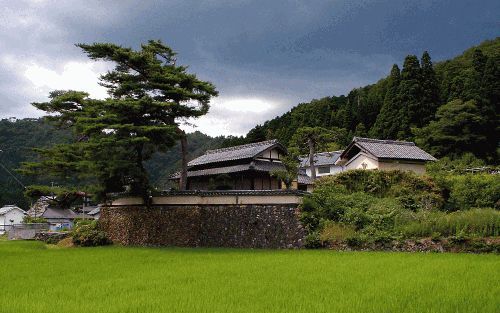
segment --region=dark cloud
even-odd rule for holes
[[[26,76],[26,68],[34,65],[59,73],[63,72],[68,62],[86,62],[85,58],[74,44],[80,42],[111,42],[134,47],[149,39],[161,39],[179,52],[179,63],[190,65],[190,71],[197,73],[200,78],[214,82],[220,91],[221,98],[262,99],[269,101],[271,108],[266,112],[255,113],[255,119],[242,121],[229,131],[241,134],[254,124],[287,110],[297,103],[324,96],[348,92],[352,88],[374,82],[388,73],[391,63],[400,62],[409,53],[419,54],[428,49],[435,60],[452,57],[470,46],[498,35],[499,26],[496,12],[500,12],[500,2],[496,1],[391,1],[251,1],[221,0],[199,1],[182,0],[164,1],[39,1],[12,1],[2,4],[0,16],[0,116],[31,116],[36,114],[28,103],[46,97],[45,91],[52,85],[37,88]],[[211,116],[211,121],[224,120],[225,111],[215,106]]]

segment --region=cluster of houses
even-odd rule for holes
[[[218,190],[222,189],[241,190],[266,190],[283,189],[284,185],[273,175],[273,171],[285,169],[281,161],[281,157],[287,154],[286,148],[276,140],[266,141],[208,151],[203,155],[189,162],[188,169],[187,190]],[[368,138],[354,137],[351,143],[343,151],[323,152],[315,154],[312,168],[308,157],[301,158],[298,177],[292,185],[294,189],[309,191],[313,189],[314,183],[311,171],[314,166],[316,177],[328,175],[334,175],[343,171],[354,169],[379,170],[395,170],[412,171],[419,174],[425,173],[425,163],[436,160],[433,156],[416,146],[414,142],[372,139]],[[178,181],[181,173],[176,173],[169,178],[174,181]]]
[[[277,190],[287,188],[272,172],[285,169],[281,160],[287,153],[286,148],[276,140],[269,140],[260,142],[206,151],[206,153],[188,163],[188,169],[187,190]],[[437,160],[428,153],[419,148],[412,142],[374,139],[355,137],[345,150],[329,152],[321,152],[314,155],[314,167],[310,164],[308,156],[300,159],[298,177],[292,184],[292,189],[307,191],[312,191],[314,184],[312,173],[313,168],[317,177],[332,175],[351,169],[380,170],[395,170],[412,171],[419,174],[425,173],[425,163]],[[0,233],[4,232],[11,225],[21,224],[25,216],[40,217],[46,220],[51,230],[71,229],[76,218],[93,219],[99,219],[100,213],[100,207],[85,207],[71,210],[58,208],[51,205],[51,199],[47,197],[42,197],[26,212],[14,205],[8,205],[0,208]],[[180,174],[176,173],[169,178],[177,182],[180,178]]]
[[[0,235],[8,231],[11,227],[15,227],[23,224],[25,217],[43,218],[47,224],[47,228],[52,231],[58,231],[70,229],[73,227],[75,219],[99,219],[100,215],[100,207],[96,206],[90,207],[82,207],[75,209],[63,209],[52,206],[49,197],[41,197],[31,207],[27,212],[14,205],[6,205],[0,208]]]

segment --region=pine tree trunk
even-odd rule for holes
[[[187,186],[187,137],[184,131],[180,130],[178,130],[182,133],[180,134],[181,152],[181,172],[179,184],[179,190],[186,190]]]
[[[149,201],[149,193],[151,186],[149,185],[149,181],[147,172],[143,164],[143,153],[144,145],[140,144],[136,149],[137,153],[137,161],[136,159],[137,167],[141,173],[138,177],[141,181],[136,181],[134,187],[132,187],[133,193],[138,193],[143,199],[146,205],[149,205],[148,201]]]
[[[315,149],[313,140],[310,138],[308,138],[309,154],[309,160],[311,172],[311,178],[313,181],[316,180],[316,167],[315,169],[314,159]]]

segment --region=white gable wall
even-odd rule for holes
[[[362,169],[364,169],[363,164],[363,163],[367,165],[365,169],[378,169],[379,167],[379,163],[377,159],[369,155],[362,152],[360,152],[350,160],[349,161],[345,166],[345,170]]]
[[[323,176],[334,175],[343,171],[343,170],[342,166],[338,166],[331,164],[333,165],[329,165],[330,169],[330,173],[318,173],[318,167],[323,167],[320,165],[321,166],[316,165],[315,167],[316,171],[316,176],[319,177]],[[311,169],[310,167],[307,167],[305,168],[306,172],[306,176],[307,174],[310,178],[311,176]],[[322,165],[325,166],[329,166],[327,165]]]
[[[25,213],[18,209],[14,209],[2,215],[0,215],[0,230],[4,229],[3,225],[8,225],[21,224],[23,220]]]
[[[274,148],[269,150],[269,149],[261,153],[258,157],[261,158],[270,159],[268,158],[275,159],[280,159],[282,155],[283,154],[280,154],[278,149]]]

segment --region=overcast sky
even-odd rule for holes
[[[386,75],[394,62],[400,64],[407,54],[420,54],[425,50],[429,51],[434,61],[451,58],[471,46],[500,35],[500,0],[387,1],[353,0],[313,1],[273,1],[217,0],[198,1],[182,0],[158,1],[44,1],[0,0],[0,117],[36,117],[41,115],[29,103],[47,99],[48,92],[55,89],[72,89],[88,91],[94,97],[106,97],[106,92],[97,83],[97,76],[107,69],[107,65],[90,61],[75,47],[74,43],[111,42],[126,46],[136,47],[149,39],[160,39],[178,52],[178,64],[189,65],[189,72],[196,73],[199,78],[213,82],[219,91],[219,97],[213,100],[210,113],[196,122],[200,131],[213,135],[241,135],[257,124],[287,111],[296,104],[325,96],[345,94],[352,88],[375,82]]]

